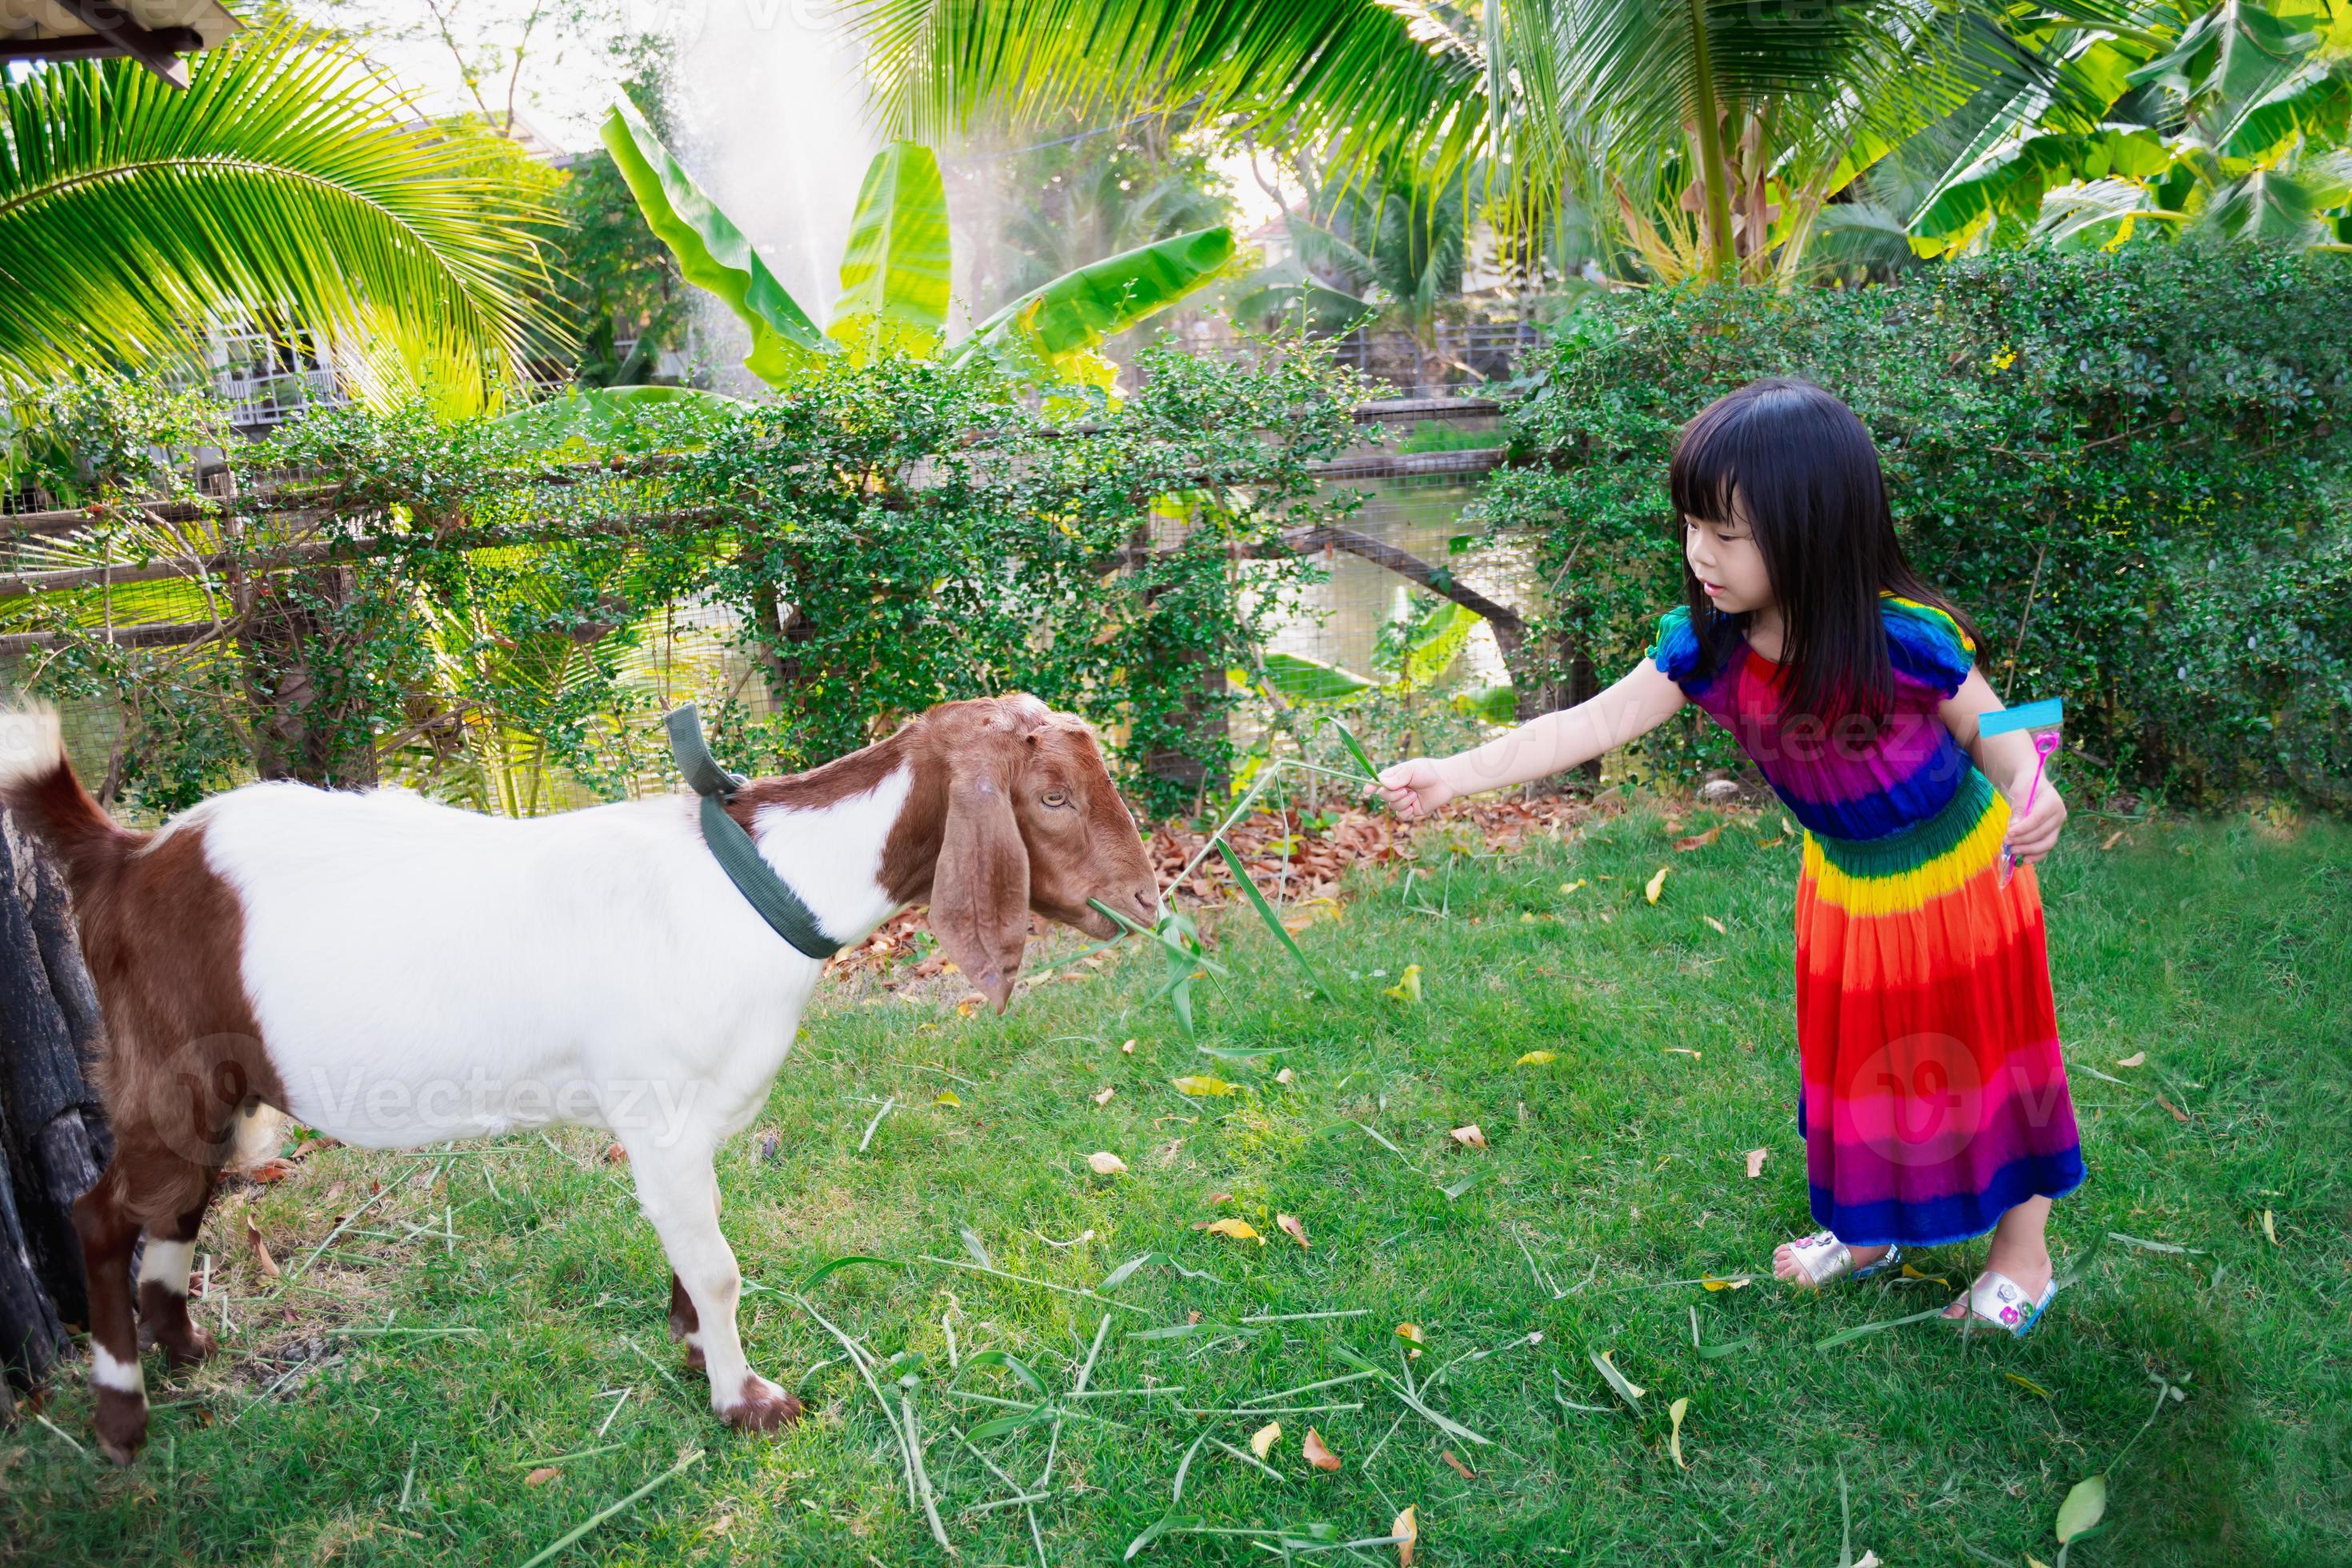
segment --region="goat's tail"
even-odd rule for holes
[[[63,867],[69,886],[78,893],[115,865],[145,836],[121,829],[89,794],[74,773],[64,748],[58,714],[49,705],[19,699],[0,710],[0,801],[24,826],[40,837]]]

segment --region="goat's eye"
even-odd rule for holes
[[[1057,790],[1047,792],[1043,797],[1043,804],[1050,807],[1062,807],[1068,805],[1068,797],[1065,792]]]

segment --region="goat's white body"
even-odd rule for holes
[[[610,1128],[635,1152],[643,1140],[711,1149],[757,1114],[823,967],[782,941],[743,900],[702,842],[692,796],[673,796],[521,821],[488,818],[395,791],[335,794],[281,784],[252,785],[207,801],[181,821],[203,824],[206,858],[244,905],[243,980],[292,1112],[310,1125],[360,1146],[401,1147],[562,1121]],[[875,789],[819,808],[762,812],[757,841],[835,940],[856,941],[893,909],[878,880],[883,843],[908,789],[903,770]]]

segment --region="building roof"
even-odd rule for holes
[[[215,0],[0,0],[0,60],[130,57],[176,88],[188,84],[187,66],[181,56],[217,46],[243,25]]]

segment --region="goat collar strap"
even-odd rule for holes
[[[669,713],[666,720],[673,757],[687,783],[700,796],[699,819],[703,837],[713,856],[745,900],[778,934],[802,953],[821,962],[835,954],[843,945],[830,939],[805,903],[761,855],[750,836],[727,812],[724,805],[747,782],[719,766],[703,738],[697,703],[688,702]]]

